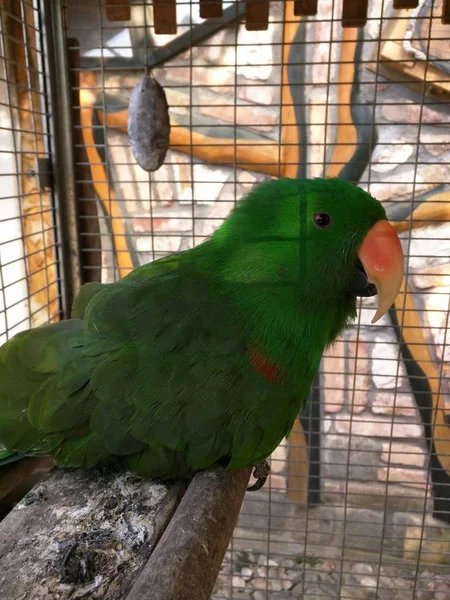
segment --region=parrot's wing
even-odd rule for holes
[[[73,319],[84,319],[89,305],[91,301],[97,294],[105,289],[109,284],[105,284],[98,282],[88,282],[81,286],[79,292],[75,298],[72,305],[72,311],[71,315]],[[178,259],[170,255],[157,261],[145,265],[131,272],[127,277],[127,281],[139,281],[143,278],[146,280],[156,276],[162,272],[166,272],[171,269],[176,269],[178,266]]]
[[[236,322],[226,301],[200,278],[180,274],[173,259],[163,268],[152,270],[147,278],[140,268],[133,275],[108,286],[92,297],[85,312],[85,321],[74,319],[19,334],[0,349],[0,441],[6,448],[20,452],[51,452],[60,466],[90,466],[110,457],[120,457],[131,467],[150,476],[177,476],[207,467],[222,458],[236,469],[269,454],[286,433],[286,420],[295,418],[295,396],[280,385],[270,384],[253,368],[248,352],[249,341],[242,327]]]
[[[20,452],[52,450],[60,439],[59,436],[42,434],[33,427],[28,416],[28,411],[33,398],[42,387],[53,378],[55,373],[77,353],[73,346],[73,341],[83,335],[81,319],[66,321],[19,333],[0,348],[0,443],[5,449]]]
[[[299,397],[279,382],[269,382],[253,367],[249,350],[251,342],[244,328],[235,318],[233,309],[215,288],[198,277],[182,275],[171,262],[168,268],[152,279],[135,278],[103,293],[95,303],[86,322],[87,334],[101,333],[117,340],[117,350],[110,350],[92,372],[89,384],[97,399],[89,423],[90,428],[114,455],[130,455],[128,463],[152,476],[168,462],[172,471],[176,468],[192,471],[205,468],[221,458],[227,458],[234,469],[270,454],[285,434],[298,409]],[[137,450],[138,442],[146,447]]]

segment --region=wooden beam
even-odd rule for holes
[[[442,384],[443,377],[437,367],[424,333],[422,320],[420,316],[422,309],[417,305],[411,286],[404,281],[390,314],[396,329],[402,355],[409,378],[410,384],[424,425],[426,441],[431,453],[430,466],[433,489],[433,500],[434,508],[433,513],[435,517],[450,523],[450,429],[447,419],[445,400],[445,390]]]
[[[211,137],[193,130],[188,129],[172,121],[170,133],[170,149],[192,155],[207,162],[238,167],[244,169],[251,170],[275,176],[279,174],[279,163],[280,151],[278,143],[269,140],[237,139],[227,139]],[[96,110],[100,123],[119,131],[127,133],[128,110],[105,113],[100,110]]]
[[[246,0],[246,8],[245,25],[246,29],[250,31],[267,30],[269,25],[269,0]]]
[[[8,502],[12,505],[20,500],[34,485],[38,481],[53,467],[53,459],[47,458],[29,457],[31,458],[24,458],[19,461],[8,464],[0,468],[0,503],[4,504]]]
[[[278,144],[272,144],[269,140],[265,141],[246,139],[230,140],[210,137],[195,131],[190,131],[182,127],[171,127],[170,140],[170,147],[174,150],[186,153],[191,153],[196,157],[207,162],[232,166],[248,170],[253,170],[275,176],[279,175],[279,159],[280,153]]]
[[[342,26],[345,28],[349,27],[352,28],[364,27],[367,21],[368,5],[368,0],[343,0],[342,17]]]
[[[89,469],[54,469],[0,522],[0,586],[3,598],[36,598],[45,584],[47,596],[53,598],[121,598],[125,600],[140,600],[145,597],[154,600],[209,600],[238,517],[251,472],[251,467],[229,472],[216,468],[198,473],[189,484],[180,481],[167,483],[146,480],[115,468],[103,466]]]
[[[16,597],[34,598],[39,595],[44,579],[48,597],[54,598],[125,597],[156,545],[174,512],[185,487],[179,483],[164,485],[136,477],[130,473],[104,467],[87,469],[56,469],[46,475],[34,489],[0,522],[0,588],[4,599]]]
[[[153,0],[154,30],[156,34],[172,35],[177,33],[176,8],[176,0]]]
[[[318,0],[294,0],[294,16],[315,16],[318,11]]]
[[[434,224],[450,221],[450,192],[440,192],[429,197],[415,209],[410,217],[399,221],[391,221],[394,228],[397,233],[407,231]]]
[[[308,500],[309,474],[309,464],[310,460],[309,451],[301,421],[297,418],[288,439],[289,445],[288,478],[287,493],[289,501],[303,505],[306,505]]]
[[[374,71],[378,70],[387,77],[396,81],[402,81],[403,85],[410,87],[420,94],[426,81],[427,94],[431,96],[441,96],[450,94],[450,79],[444,76],[442,71],[433,61],[411,60],[412,55],[405,50],[402,44],[408,29],[408,11],[404,10],[399,12],[398,17],[389,21],[383,31],[383,40],[379,48],[374,51],[367,65],[368,69]],[[436,14],[433,18],[434,25],[438,25],[438,19]],[[428,6],[427,20],[430,15]]]
[[[212,18],[221,18],[223,13],[222,0],[200,0],[200,17],[205,19]]]
[[[450,24],[450,0],[443,0],[442,13],[442,15],[441,20],[443,24]]]
[[[129,21],[131,18],[131,0],[106,0],[106,15],[109,20],[114,22],[117,21]]]

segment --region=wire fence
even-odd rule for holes
[[[58,318],[60,311],[59,301],[60,297],[58,268],[60,239],[57,234],[54,199],[45,179],[49,173],[49,159],[52,149],[49,125],[48,76],[41,24],[41,7],[39,2],[3,2],[0,7],[0,172],[1,178],[0,209],[0,344],[16,333],[31,326],[37,326]]]
[[[67,0],[65,4],[70,82],[74,98],[73,131],[82,281],[115,281],[139,265],[198,244],[215,230],[243,195],[258,182],[271,177],[337,176],[359,184],[380,200],[400,236],[406,259],[405,285],[392,311],[372,326],[373,299],[361,300],[356,321],[324,357],[307,406],[289,437],[272,455],[270,481],[261,491],[247,496],[214,593],[214,599],[367,598],[442,600],[450,596],[450,404],[447,397],[450,355],[447,338],[450,294],[450,120],[449,27],[441,24],[442,1],[421,1],[417,10],[395,10],[386,0],[372,0],[365,28],[342,28],[340,1],[320,0],[316,18],[295,17],[292,1],[270,3],[269,26],[266,31],[246,31],[243,3],[223,2],[223,18],[203,21],[196,2],[177,2],[177,34],[155,35],[151,2],[132,2],[129,21],[111,21],[111,7],[97,0]],[[21,2],[0,8],[2,39],[0,126],[2,173],[0,224],[0,335],[10,336],[19,329],[59,317],[58,261],[61,241],[56,224],[56,202],[50,189],[40,187],[30,161],[52,153],[45,65],[39,2]],[[126,133],[129,95],[148,66],[167,93],[171,120],[170,148],[163,166],[149,176],[135,164]],[[23,64],[19,52],[6,49],[28,44]],[[16,23],[22,36],[5,23]]]

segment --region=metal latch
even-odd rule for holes
[[[40,192],[53,188],[53,174],[52,165],[51,161],[49,157],[37,157],[35,161],[35,169],[28,170],[27,175],[29,176],[33,176],[37,178],[37,185]]]

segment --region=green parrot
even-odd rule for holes
[[[60,467],[89,467],[112,460],[144,477],[164,479],[186,478],[215,464],[234,469],[262,463],[288,434],[307,398],[323,352],[356,315],[356,297],[378,295],[378,307],[374,322],[388,311],[401,287],[404,257],[399,239],[387,220],[382,204],[358,187],[337,179],[272,180],[253,188],[212,236],[195,248],[143,265],[116,283],[84,285],[75,302],[71,319],[17,334],[0,348],[0,464],[31,454],[49,454]],[[268,471],[263,469],[257,476],[264,480]]]

